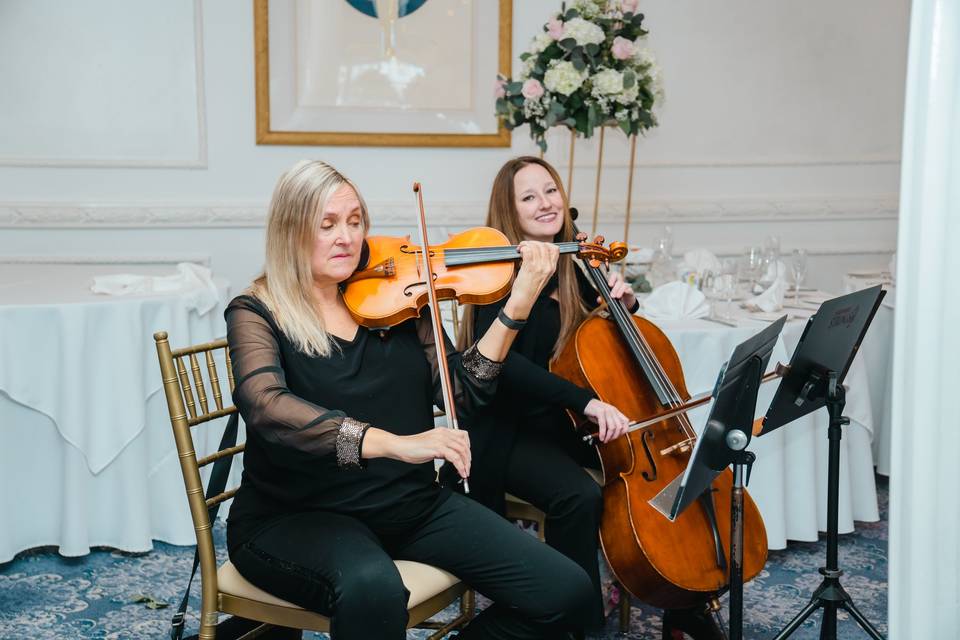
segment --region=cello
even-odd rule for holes
[[[716,598],[728,584],[726,551],[729,547],[732,474],[727,468],[693,506],[671,522],[652,506],[650,501],[685,470],[696,439],[694,428],[683,412],[631,431],[613,441],[597,444],[603,472],[603,513],[600,529],[601,546],[617,580],[639,600],[665,609],[688,608]],[[578,385],[592,389],[601,401],[614,405],[635,423],[681,406],[690,398],[676,351],[661,330],[648,320],[631,315],[620,301],[612,298],[600,260],[583,260],[587,274],[605,303],[586,318],[551,364],[550,371]],[[744,583],[757,575],[765,565],[767,554],[766,534],[760,513],[752,499],[744,493],[744,523],[743,571]]]

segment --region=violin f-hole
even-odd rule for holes
[[[417,282],[411,283],[404,287],[403,291],[403,295],[409,297],[413,296],[412,289],[419,287],[426,286],[426,281],[419,281]],[[437,273],[432,274],[432,278],[435,282],[438,277]]]

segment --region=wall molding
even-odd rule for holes
[[[65,159],[49,157],[34,157],[0,156],[0,166],[25,167],[73,167],[96,168],[172,168],[205,169],[208,164],[208,143],[206,119],[203,26],[203,11],[201,0],[193,0],[194,49],[195,61],[195,82],[197,118],[197,146],[195,158],[180,160],[172,160],[141,158],[107,157],[96,157]]]
[[[0,255],[0,264],[69,264],[138,265],[175,265],[182,262],[189,262],[206,266],[211,266],[211,255],[201,253],[179,253],[177,254],[118,254],[114,255],[94,254],[58,254],[54,255],[40,254],[14,254]]]
[[[152,228],[259,228],[265,224],[267,207],[266,203],[208,204],[178,204],[144,203],[119,204],[0,202],[0,228],[33,229]],[[897,218],[898,196],[891,194],[882,196],[777,198],[668,199],[645,202],[635,206],[631,217],[633,224],[690,224],[699,223],[820,221],[824,222],[893,220]],[[486,202],[432,202],[430,212],[436,224],[448,227],[476,225],[486,217]],[[369,203],[376,227],[413,227],[413,202],[383,201]],[[602,204],[598,217],[603,225],[623,224],[625,220],[625,202]],[[582,207],[581,221],[592,221],[592,212]]]

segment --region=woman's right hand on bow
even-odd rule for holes
[[[618,409],[614,406],[594,398],[589,401],[584,410],[584,414],[592,421],[598,425],[598,437],[604,444],[627,433],[631,421]]]
[[[469,436],[466,431],[446,428],[432,428],[418,434],[406,436],[399,436],[380,429],[370,428],[364,438],[362,450],[364,458],[373,457],[387,457],[413,464],[419,464],[436,460],[445,460],[453,464],[462,478],[470,476],[471,454]]]

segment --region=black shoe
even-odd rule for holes
[[[683,640],[685,634],[694,640],[727,640],[727,635],[725,631],[720,625],[712,612],[708,611],[705,605],[689,609],[671,609],[663,611],[662,640]]]

